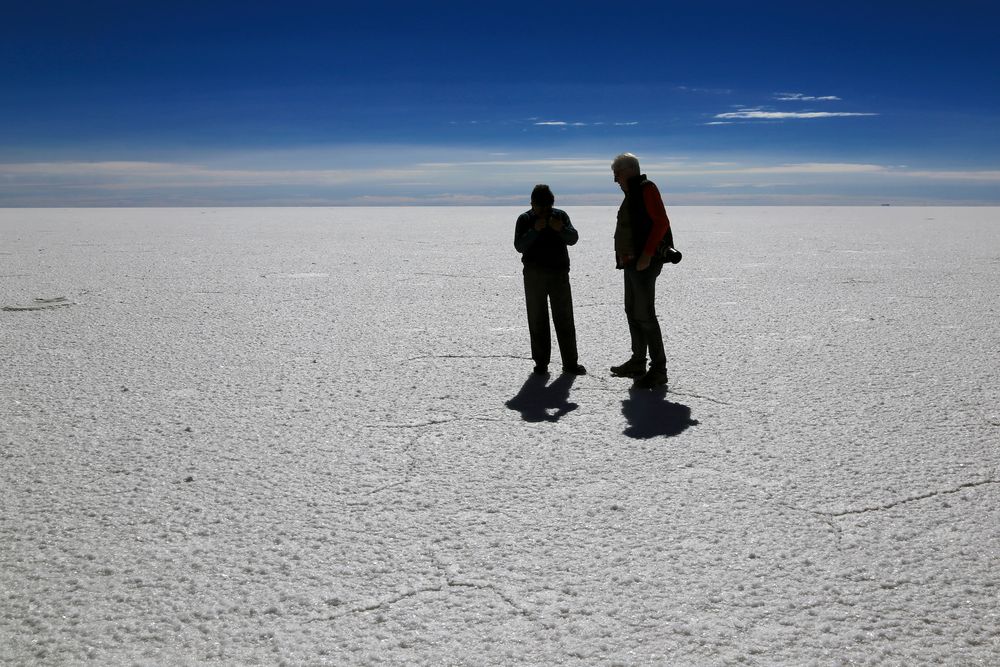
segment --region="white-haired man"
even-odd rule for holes
[[[658,188],[641,171],[638,158],[629,152],[615,157],[612,166],[614,180],[626,195],[618,211],[614,238],[617,268],[622,269],[624,274],[624,302],[631,340],[632,355],[625,363],[611,368],[611,373],[616,376],[637,378],[635,384],[641,388],[652,388],[668,384],[666,357],[660,328],[655,311],[655,284],[664,262],[656,256],[656,249],[666,235],[669,246],[673,246],[669,220]],[[646,369],[647,350],[651,365]]]

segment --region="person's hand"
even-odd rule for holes
[[[537,219],[534,225],[534,229],[539,232],[543,230],[547,226],[548,222],[546,219]]]
[[[556,231],[561,232],[564,226],[564,222],[560,218],[556,217],[552,217],[549,221],[549,225]]]
[[[650,265],[651,260],[651,256],[644,253],[638,258],[636,265],[636,270],[641,271],[646,270]]]

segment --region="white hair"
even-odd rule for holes
[[[641,172],[638,157],[631,153],[622,153],[615,158],[612,164],[612,169],[627,168],[633,170],[637,173]]]

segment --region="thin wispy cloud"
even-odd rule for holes
[[[792,174],[796,175],[819,174],[829,175],[836,174],[851,174],[874,173],[888,171],[883,165],[860,163],[790,163],[786,164],[767,166],[726,166],[721,168],[706,170],[700,173],[709,174]]]
[[[547,120],[543,121],[537,121],[533,123],[534,126],[555,127],[596,127],[603,126],[608,124],[602,121],[598,122],[575,122],[555,120]],[[614,122],[609,124],[614,126],[634,126],[639,124],[638,121],[628,121],[626,122]]]
[[[732,89],[722,88],[715,88],[693,87],[685,86],[676,86],[675,89],[680,92],[700,94],[719,95],[730,95],[734,92]]]
[[[809,101],[841,101],[841,98],[837,96],[812,96],[799,93],[776,93],[774,99],[781,101],[794,101],[798,102]]]
[[[814,109],[807,109],[791,111],[776,110],[772,107],[764,106],[757,106],[735,105],[735,110],[713,115],[714,121],[704,125],[719,125],[734,121],[805,120],[831,118],[866,117],[877,116],[880,114],[873,112],[843,111],[818,111]],[[787,102],[826,102],[843,101],[840,97],[831,95],[823,96],[808,95],[803,93],[784,92],[774,94],[774,99]]]
[[[964,171],[960,170],[948,171],[925,171],[916,170],[912,171],[902,172],[907,176],[917,178],[950,181],[989,182],[1000,183],[1000,171],[994,170],[968,170]]]
[[[428,162],[420,163],[416,166],[421,168],[444,169],[464,169],[472,167],[538,168],[543,169],[610,170],[611,159],[575,158],[539,158],[534,159],[480,160],[468,160],[448,162]]]
[[[746,189],[757,190],[773,188],[778,188],[794,186],[794,183],[784,182],[763,182],[759,183],[747,182],[733,182],[731,183],[723,182],[712,185],[713,188],[721,190],[730,189]]]
[[[863,163],[811,162],[809,163],[791,163],[765,166],[753,165],[742,166],[725,163],[709,163],[695,164],[678,168],[665,165],[659,172],[681,176],[783,175],[804,177],[823,176],[877,175],[892,178],[919,179],[947,182],[990,183],[1000,183],[1000,170],[916,170],[903,167]]]
[[[0,175],[10,185],[30,185],[45,183],[52,185],[117,189],[164,187],[209,188],[223,186],[292,186],[309,185],[326,186],[359,183],[371,178],[390,179],[412,179],[425,173],[420,167],[356,169],[251,169],[216,168],[193,164],[150,162],[109,161],[105,162],[76,162],[0,164]]]
[[[810,119],[844,117],[857,117],[876,116],[880,114],[869,112],[822,112],[810,111],[792,112],[757,110],[741,110],[741,111],[716,114],[713,118],[728,120],[774,120],[797,119]]]

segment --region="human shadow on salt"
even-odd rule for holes
[[[569,402],[569,392],[577,376],[570,374],[561,374],[551,385],[546,385],[548,376],[532,373],[524,383],[519,392],[504,404],[509,408],[520,412],[523,420],[528,422],[557,421],[566,414],[576,409],[578,404]]]
[[[630,425],[623,431],[626,436],[637,439],[647,439],[657,437],[672,437],[678,435],[691,426],[698,425],[699,421],[691,419],[691,410],[688,406],[666,400],[667,389],[661,388],[653,390],[631,389],[629,398],[622,401],[622,413]]]

